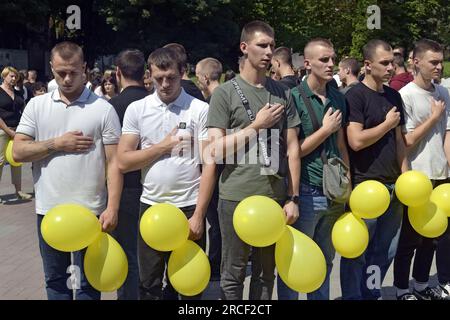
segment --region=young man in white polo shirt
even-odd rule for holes
[[[72,42],[63,42],[56,45],[51,52],[51,67],[58,86],[57,90],[31,99],[25,109],[16,132],[13,151],[15,160],[22,162],[33,162],[33,173],[36,195],[36,211],[38,215],[38,226],[39,244],[43,262],[48,299],[72,300],[73,296],[72,288],[67,285],[69,275],[67,271],[71,263],[70,253],[58,251],[52,248],[43,240],[40,230],[42,220],[47,211],[57,205],[67,203],[78,203],[88,208],[98,215],[104,231],[112,231],[117,224],[119,203],[123,179],[116,162],[116,150],[120,135],[120,123],[117,114],[112,106],[104,100],[99,98],[84,86],[84,71],[86,66],[81,48]],[[74,264],[79,268],[81,277],[77,284],[80,288],[76,290],[76,299],[100,299],[100,293],[90,286],[83,273],[84,251],[74,252]]]
[[[130,104],[125,113],[121,137],[118,149],[119,166],[122,172],[142,169],[143,192],[141,198],[141,216],[151,206],[157,203],[169,203],[181,209],[189,220],[190,232],[190,239],[197,240],[200,246],[205,247],[204,220],[210,196],[214,187],[215,166],[204,165],[200,172],[200,152],[195,148],[191,148],[191,143],[202,146],[208,139],[206,125],[208,109],[207,104],[187,94],[181,86],[181,80],[183,67],[173,50],[168,48],[156,49],[149,57],[148,62],[156,89],[155,93]],[[138,252],[140,275],[140,300],[156,300],[164,298],[162,288],[165,268],[170,252],[160,252],[149,247],[139,234]],[[208,182],[200,187],[200,178]],[[170,283],[168,283],[165,291],[171,291]],[[137,150],[139,144],[141,150]]]

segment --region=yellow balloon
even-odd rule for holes
[[[5,157],[8,163],[12,166],[21,166],[22,164],[22,163],[14,161],[12,150],[13,145],[13,141],[14,140],[10,139],[7,144],[5,151]]]
[[[183,245],[188,240],[189,232],[189,223],[184,213],[180,209],[173,205],[165,203],[156,204],[147,209],[143,215],[140,222],[140,230],[143,240],[152,248],[159,251],[171,251],[176,249]]]
[[[440,185],[433,190],[430,197],[430,201],[436,204],[438,208],[444,212],[447,216],[448,217],[450,217],[450,183],[447,183]]]
[[[368,219],[373,219],[380,216],[388,209],[390,202],[390,194],[384,184],[374,180],[369,180],[363,182],[355,187],[351,194],[349,203],[353,214],[361,218]]]
[[[95,242],[88,246],[84,260],[84,269],[87,280],[96,290],[104,292],[110,292],[115,291],[121,287],[127,278],[128,270],[128,262],[124,251],[118,242],[108,234],[102,232]]]
[[[320,248],[314,241],[304,234],[294,228],[287,226],[282,236],[275,246],[275,260],[278,273],[284,283],[294,290],[303,293],[308,293],[317,290],[325,280],[327,268],[325,258]]]
[[[285,230],[286,222],[286,218],[283,210],[279,204],[271,198],[263,196],[250,196],[240,202],[234,211],[233,220],[234,229],[241,240],[252,246],[259,247],[264,247],[272,245],[279,240]]]
[[[76,204],[62,204],[54,207],[47,212],[41,223],[41,231],[43,238],[47,244],[57,250],[67,252],[79,251],[94,242],[101,232],[101,225],[94,213],[83,206]]]
[[[364,221],[350,212],[347,212],[338,219],[334,225],[332,231],[332,243],[337,252],[342,256],[346,258],[355,258],[360,256],[367,248],[369,240],[369,234],[368,229]]]
[[[425,237],[431,238],[435,238],[440,236],[446,231],[448,224],[448,218],[445,213],[441,210],[432,202],[428,202],[421,206],[408,208],[408,217],[411,224],[415,231]]]
[[[396,196],[401,202],[407,206],[411,207],[420,206],[426,204],[429,200],[433,187],[431,182],[429,178],[423,173],[419,171],[414,170],[410,170],[400,175],[396,182],[395,187]]]
[[[169,258],[168,265],[168,277],[174,289],[181,294],[185,296],[193,296],[198,294],[205,290],[210,280],[211,270],[208,258],[203,250],[195,242],[188,240],[180,247],[172,252]]]

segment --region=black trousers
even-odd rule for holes
[[[160,252],[146,245],[139,231],[138,249],[140,282],[139,289],[140,300],[178,300],[178,296],[182,299],[201,299],[201,294],[191,297],[179,296],[168,281],[166,286],[163,291],[163,284],[164,274],[168,280],[166,266],[171,252]],[[180,208],[184,213],[188,219],[192,216],[195,210],[196,205],[187,207]],[[195,242],[204,250],[206,246],[206,234],[204,231],[202,238]],[[151,205],[141,203],[140,212],[140,219],[147,209],[151,207]]]
[[[412,259],[415,254],[412,277],[419,282],[428,282],[431,267],[435,251],[436,251],[436,263],[439,282],[445,283],[450,281],[450,227],[439,237],[434,239],[425,237],[417,233],[410,224],[407,213],[407,207],[405,207],[404,214],[399,242],[394,262],[394,285],[400,289],[409,289],[409,276]],[[435,186],[448,182],[448,180],[435,181]]]

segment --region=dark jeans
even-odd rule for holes
[[[450,281],[449,268],[450,270],[450,228],[448,227],[444,234],[435,239],[425,237],[419,234],[414,230],[409,221],[407,211],[405,207],[401,232],[397,251],[394,262],[394,285],[400,289],[409,289],[409,279],[411,262],[415,252],[412,277],[417,281],[424,283],[428,282],[434,254],[436,249],[436,260],[439,282],[444,283]],[[436,186],[447,182],[447,180],[432,182]]]
[[[100,300],[102,294],[93,288],[88,282],[84,273],[84,257],[86,249],[79,251],[73,253],[73,265],[71,262],[71,253],[59,251],[49,246],[44,240],[41,233],[41,225],[44,215],[37,215],[37,223],[40,253],[43,260],[43,266],[48,300],[73,300],[74,296],[73,290],[75,290],[75,300]],[[70,275],[72,271],[72,277]]]
[[[257,247],[252,247],[241,240],[236,233],[233,226],[233,213],[239,202],[237,202],[220,199],[218,208],[219,214],[219,220],[222,237],[221,289],[222,300],[242,300],[243,296],[244,282],[246,274],[246,268],[249,258],[250,250],[252,250],[252,275],[250,283],[249,300],[270,300],[272,296],[275,276],[275,245],[261,248]]]
[[[137,253],[139,215],[140,211],[140,196],[143,189],[137,188],[135,189],[123,189],[121,197],[118,220],[118,224],[112,235],[122,247],[128,259],[128,275],[122,287],[117,290],[117,296],[118,300],[139,300],[139,273]]]
[[[219,220],[218,213],[218,187],[216,186],[208,208],[207,214],[206,218],[210,226],[208,230],[209,247],[208,254],[209,259],[211,267],[211,273],[212,277],[220,277],[221,254],[222,248],[222,243]]]
[[[138,245],[140,284],[139,288],[141,300],[167,300],[178,299],[178,295],[173,288],[168,280],[166,286],[163,291],[163,281],[165,273],[167,278],[167,271],[165,272],[166,268],[171,252],[164,252],[158,251],[148,246],[144,241],[139,232]],[[180,208],[185,214],[188,219],[192,216],[195,210],[195,206]],[[206,246],[206,237],[204,232],[201,240],[195,241],[204,251]],[[140,218],[147,209],[152,206],[141,202],[140,205]],[[187,297],[180,295],[181,299],[201,299],[201,294],[191,297]]]
[[[397,248],[403,211],[403,206],[395,195],[394,188],[394,184],[385,184],[391,194],[391,199],[389,207],[386,212],[379,217],[374,219],[364,219],[369,231],[369,243],[365,252],[359,257],[352,259],[342,257],[340,265],[340,275],[342,294],[343,300],[375,300],[381,297],[381,286],[388,269],[394,258]]]

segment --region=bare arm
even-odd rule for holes
[[[387,114],[384,122],[375,127],[367,129],[364,129],[363,124],[356,122],[350,122],[347,128],[347,134],[348,142],[353,151],[359,151],[370,146],[375,143],[379,140],[389,131],[394,128],[396,128],[400,121],[400,113],[396,111],[396,107],[393,107]]]
[[[445,110],[445,105],[443,101],[436,101],[432,98],[431,107],[432,111],[430,117],[418,126],[412,131],[405,134],[404,133],[405,143],[408,150],[413,147],[424,138],[427,133],[438,123],[442,114]]]
[[[299,195],[299,188],[301,172],[301,166],[300,151],[298,137],[298,128],[289,128],[287,131],[287,151],[289,171],[288,180],[288,195]]]
[[[15,131],[9,128],[6,124],[2,118],[0,118],[0,129],[4,131],[12,138],[14,137],[15,133]]]
[[[450,165],[450,131],[446,131],[444,142],[444,150],[447,160],[449,167]]]
[[[299,188],[301,171],[300,169],[301,167],[300,150],[298,138],[298,128],[289,128],[286,133],[288,164],[289,168],[288,179],[288,195],[299,195]],[[299,206],[291,201],[287,201],[284,206],[283,209],[286,215],[286,224],[292,224],[298,219],[299,215]]]
[[[340,129],[342,120],[342,115],[339,109],[333,113],[330,107],[325,114],[322,123],[323,123],[321,127],[311,135],[306,138],[300,142],[300,154],[302,158],[314,151],[318,147],[332,134]]]
[[[350,168],[350,164],[348,152],[345,140],[344,129],[340,129],[337,134],[337,145],[342,159],[346,165]],[[348,172],[348,178],[351,179],[350,174],[350,169]]]
[[[402,173],[407,171],[410,169],[409,168],[406,155],[406,148],[400,126],[398,126],[395,131],[396,137],[397,157],[400,168]]]
[[[102,213],[99,219],[103,230],[108,232],[114,230],[117,225],[118,221],[118,214],[121,195],[123,184],[123,176],[118,167],[117,158],[117,145],[104,145],[105,150],[107,170],[107,183],[108,197],[107,206],[106,210]]]
[[[200,239],[204,231],[204,221],[211,198],[214,191],[216,180],[216,166],[214,161],[205,161],[206,156],[208,156],[203,153],[208,152],[209,148],[207,148],[209,141],[200,141],[200,154],[202,158],[202,172],[199,190],[199,194],[197,200],[196,208],[193,216],[189,219],[190,231],[190,238],[194,240]]]
[[[267,129],[272,127],[280,120],[284,113],[284,106],[280,104],[276,104],[271,106],[267,104],[257,113],[255,120],[248,126],[241,130],[229,135],[224,134],[217,138],[212,142],[215,144],[214,148],[216,151],[216,156],[222,155],[224,158],[227,154],[232,149],[234,154],[240,149],[244,147],[246,143],[252,139],[256,138],[257,134],[260,129]]]
[[[76,153],[80,153],[88,151],[91,147],[93,143],[93,139],[87,136],[83,136],[82,132],[78,131],[72,131],[66,133],[62,136],[43,141],[36,141],[31,137],[24,134],[18,133],[14,136],[13,155],[15,161],[22,162],[31,162],[43,159],[55,152],[62,151]]]
[[[175,128],[163,141],[148,148],[140,150],[136,150],[139,143],[139,136],[132,134],[122,134],[118,147],[118,164],[119,168],[122,173],[139,170],[153,163],[166,154],[170,154],[173,148],[180,142],[180,138],[175,136],[176,130]]]

